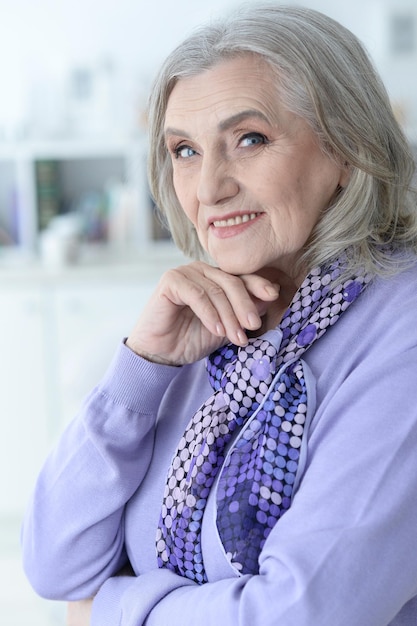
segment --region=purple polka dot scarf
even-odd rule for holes
[[[169,469],[156,541],[158,565],[172,570],[201,584],[207,581],[201,546],[202,520],[208,497],[214,483],[215,489],[218,533],[230,563],[241,575],[258,573],[258,557],[269,534],[279,519],[289,508],[299,477],[297,473],[303,448],[303,434],[307,429],[307,389],[302,354],[332,326],[361,293],[369,281],[369,277],[353,277],[332,288],[333,281],[340,275],[342,263],[337,262],[324,269],[316,268],[307,276],[277,328],[253,339],[243,349],[228,343],[207,358],[207,370],[214,393],[199,409],[189,423],[175,453]]]

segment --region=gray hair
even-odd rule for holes
[[[409,145],[392,111],[387,93],[363,46],[351,32],[330,18],[312,9],[269,4],[242,7],[228,17],[198,29],[169,55],[156,78],[149,100],[149,185],[157,206],[165,217],[175,242],[184,253],[192,258],[205,258],[205,253],[190,222],[180,206],[173,187],[171,160],[164,141],[163,131],[165,114],[169,97],[176,83],[182,78],[196,75],[225,60],[248,54],[259,56],[271,66],[277,77],[277,94],[287,108],[307,121],[317,136],[324,151],[349,168],[351,176],[346,187],[340,191],[334,203],[321,217],[305,246],[301,262],[307,268],[325,264],[349,250],[349,269],[382,274],[392,273],[399,268],[398,256],[394,263],[389,250],[417,251],[417,222],[416,197],[411,185],[415,165]]]

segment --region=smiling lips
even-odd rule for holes
[[[255,219],[260,213],[251,213],[247,214],[239,215],[225,219],[213,220],[212,224],[217,228],[234,226],[242,224],[250,221]]]

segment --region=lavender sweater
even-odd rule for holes
[[[305,460],[300,483],[289,511],[277,522],[259,557],[259,575],[239,575],[227,560],[216,530],[214,496],[209,499],[202,527],[202,550],[209,583],[200,586],[156,565],[155,537],[167,469],[173,453],[191,415],[211,393],[203,361],[180,368],[150,364],[121,344],[103,380],[92,392],[43,467],[21,531],[25,571],[37,593],[48,598],[72,600],[95,595],[91,625],[96,626],[304,626],[417,626],[417,266],[389,280],[376,280],[330,330],[304,356],[312,400],[315,394],[314,413],[306,439]],[[129,559],[137,576],[114,576]]]

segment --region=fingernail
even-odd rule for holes
[[[280,289],[278,285],[276,285],[270,284],[272,285],[265,286],[265,291],[271,296],[278,296],[279,294]]]
[[[260,324],[260,320],[259,316],[252,312],[250,312],[247,317],[248,321],[248,328],[252,329],[256,329],[259,328]]]
[[[239,343],[239,344],[243,345],[247,345],[248,341],[248,339],[246,335],[243,330],[239,329],[236,333]]]
[[[219,322],[216,325],[216,331],[219,336],[223,336],[224,337],[226,333],[225,330],[224,326]]]

